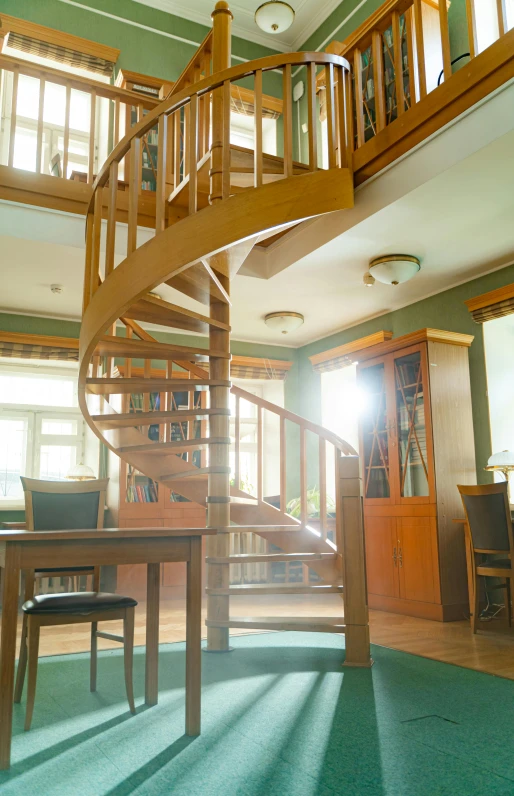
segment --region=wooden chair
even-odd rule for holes
[[[500,578],[506,582],[501,586],[506,589],[506,607],[509,626],[511,625],[511,583],[514,578],[513,559],[512,555],[514,547],[511,515],[508,496],[508,487],[506,481],[489,485],[471,486],[458,485],[466,517],[469,534],[473,601],[470,605],[471,622],[473,633],[478,631],[480,589],[478,580],[480,576]],[[490,560],[492,555],[500,555],[504,558]]]
[[[30,729],[35,698],[40,627],[61,624],[91,623],[90,691],[96,691],[97,667],[97,638],[107,638],[124,644],[125,683],[130,710],[135,713],[132,678],[133,661],[134,611],[137,601],[130,597],[100,592],[100,567],[74,567],[24,571],[25,581],[22,634],[14,700],[20,703],[28,662],[28,679],[25,730]],[[105,496],[108,479],[80,482],[41,481],[22,477],[25,500],[27,530],[35,531],[69,529],[98,529],[103,527]],[[93,576],[92,591],[87,592],[34,595],[36,580],[45,577],[60,577],[77,576],[78,573]],[[98,631],[98,622],[123,619],[123,637]]]

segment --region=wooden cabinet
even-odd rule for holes
[[[427,329],[388,341],[358,353],[358,382],[364,400],[360,421],[360,451],[362,463],[369,607],[441,620],[462,618],[467,610],[467,597],[464,543],[460,529],[451,520],[461,512],[457,483],[474,483],[476,479],[468,359],[468,348],[473,340],[471,336]]]

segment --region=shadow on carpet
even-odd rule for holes
[[[61,796],[123,796],[130,794],[188,796],[351,796],[355,794],[439,796],[514,794],[514,682],[383,648],[373,647],[374,666],[371,670],[343,669],[344,639],[338,636],[308,633],[276,633],[233,638],[234,652],[228,655],[203,655],[202,736],[192,739],[184,736],[184,696],[185,644],[162,645],[160,652],[160,705],[148,709],[144,704],[144,648],[135,650],[136,717],[130,716],[124,694],[122,652],[117,650],[100,653],[97,694],[89,693],[89,655],[83,654],[42,658],[39,665],[38,688],[32,731],[23,733],[24,702],[14,706],[13,764],[10,772],[0,772],[1,793]]]

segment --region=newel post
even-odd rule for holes
[[[342,570],[344,594],[345,637],[346,650],[344,666],[361,667],[370,667],[373,662],[370,656],[369,624],[368,611],[362,499],[361,480],[358,456],[347,456],[339,454],[337,488],[337,547],[342,556]]]
[[[220,469],[208,475],[207,526],[224,528],[230,526],[230,484],[229,463],[230,419],[226,413],[229,408],[229,387],[210,385],[210,436],[217,441],[209,443],[209,465]],[[209,589],[224,590],[224,594],[208,595],[207,606],[207,652],[225,652],[229,651],[229,565],[227,559],[230,553],[230,533],[220,533],[206,540],[207,556],[219,560],[207,565],[207,585]],[[227,113],[223,88],[213,91],[212,113],[211,184],[210,203],[214,204],[223,200],[224,141],[228,140]],[[213,27],[212,69],[213,75],[231,66],[231,29],[232,15],[225,0],[219,0],[212,15]],[[214,270],[226,293],[230,294],[230,283],[227,251],[223,251],[209,258],[209,264]],[[211,325],[209,335],[209,350],[230,355],[230,332]],[[230,358],[209,355],[210,378],[228,383],[230,378]],[[230,305],[211,294],[210,301],[210,317],[221,322],[228,328],[230,324]]]

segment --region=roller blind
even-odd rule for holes
[[[8,47],[19,50],[32,55],[53,60],[65,65],[83,69],[111,77],[113,73],[114,63],[94,55],[81,52],[11,31],[8,35]]]

